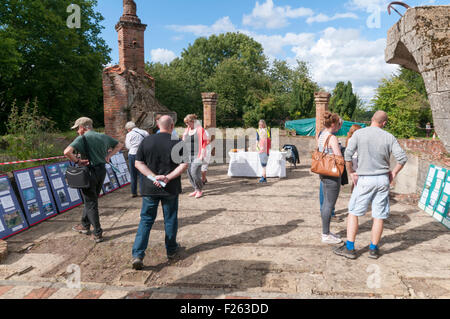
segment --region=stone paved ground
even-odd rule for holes
[[[370,217],[362,217],[356,245],[360,255],[357,260],[348,260],[332,254],[332,246],[322,244],[318,199],[318,177],[310,173],[308,164],[294,169],[288,167],[288,179],[269,179],[268,185],[258,185],[256,179],[228,178],[226,166],[211,166],[205,197],[199,200],[186,197],[191,190],[184,176],[184,194],[180,197],[179,240],[184,249],[173,263],[166,260],[164,246],[164,226],[161,210],[152,232],[144,270],[138,272],[131,269],[131,250],[139,219],[141,200],[131,199],[128,187],[100,198],[101,220],[106,241],[97,245],[86,236],[74,233],[70,228],[80,220],[82,206],[38,225],[7,240],[9,253],[7,260],[0,265],[0,298],[88,299],[147,298],[210,298],[401,298],[450,298],[450,231],[414,206],[392,201],[392,217],[387,221],[381,248],[383,255],[378,261],[367,258],[371,223]],[[332,231],[345,237],[345,216],[350,193],[348,186],[343,188],[336,208],[339,217],[332,222]],[[73,264],[80,267],[81,287],[69,288],[75,276],[67,267]]]

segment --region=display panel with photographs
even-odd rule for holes
[[[55,163],[47,165],[45,167],[52,193],[55,199],[56,206],[59,212],[62,213],[82,204],[83,202],[82,198],[81,193],[78,189],[73,189],[68,187],[65,175],[67,168],[72,164],[68,161],[65,162]]]
[[[44,167],[41,166],[17,171],[13,172],[25,212],[24,212],[30,226],[32,226],[54,216],[58,213],[55,208],[53,197],[52,197],[49,183],[45,174]],[[51,211],[43,207],[52,207]]]
[[[0,239],[4,239],[22,231],[29,227],[28,223],[23,213],[18,200],[14,192],[8,177],[5,175],[0,176]]]
[[[114,171],[117,178],[118,184],[119,182],[120,187],[124,187],[130,184],[131,180],[128,164],[125,159],[125,158],[122,152],[115,154],[111,159],[112,166],[113,164],[116,169]]]
[[[112,192],[120,188],[118,181],[113,169],[110,164],[105,164],[106,172],[105,181],[104,179],[103,188],[104,194],[107,194]]]

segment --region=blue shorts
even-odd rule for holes
[[[384,175],[368,176],[359,176],[357,184],[354,189],[349,204],[349,213],[357,217],[364,216],[368,209],[371,203],[372,209],[372,217],[376,219],[387,219],[390,213],[389,194],[390,187],[389,174]]]
[[[262,167],[266,168],[268,161],[268,157],[270,157],[266,154],[268,153],[259,153],[259,156]]]

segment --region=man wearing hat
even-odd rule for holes
[[[79,135],[64,151],[64,155],[70,160],[76,164],[83,166],[90,166],[90,187],[82,190],[85,201],[81,224],[73,227],[72,229],[77,232],[88,235],[90,234],[90,226],[93,225],[93,230],[92,239],[98,243],[103,241],[102,231],[100,223],[98,207],[98,199],[106,174],[105,164],[110,162],[111,157],[125,146],[113,138],[107,135],[93,131],[93,121],[87,117],[83,117],[78,119],[72,129],[76,129]],[[81,159],[77,158],[74,153],[81,153]],[[88,159],[85,143],[87,144],[90,161]],[[86,138],[84,142],[83,137]]]

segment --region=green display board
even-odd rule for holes
[[[436,166],[434,165],[430,165],[427,176],[425,182],[421,197],[418,204],[418,205],[420,209],[425,210],[429,200],[431,192],[432,186],[433,185],[436,178],[437,173]]]
[[[428,201],[425,210],[428,214],[433,215],[439,203],[439,201],[446,179],[447,174],[447,170],[445,168],[437,167],[436,168],[436,176],[432,184]]]
[[[450,198],[450,171],[448,171],[445,180],[443,184],[442,191],[436,206],[433,216],[434,218],[448,227],[449,227],[449,224],[445,224],[443,220],[450,218],[449,214]]]

